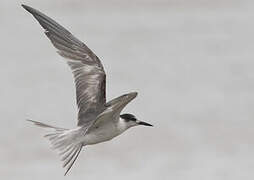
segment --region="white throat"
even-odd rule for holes
[[[117,125],[117,128],[120,132],[121,133],[128,129],[129,127],[125,120],[121,118],[120,117]]]

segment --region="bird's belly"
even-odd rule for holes
[[[94,128],[89,132],[85,135],[84,140],[84,144],[88,145],[95,144],[102,142],[108,141],[115,137],[119,135],[120,133],[117,129],[113,124],[108,124],[103,126],[95,128]]]

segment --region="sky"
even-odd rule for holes
[[[65,179],[85,179],[96,180],[100,178],[114,180],[141,179],[152,180],[156,179],[193,180],[252,180],[254,176],[254,139],[254,110],[254,53],[253,49],[254,15],[254,2],[250,0],[241,1],[231,0],[137,0],[123,1],[111,0],[105,1],[93,0],[43,0],[10,1],[4,0],[0,2],[0,35],[1,39],[0,68],[0,113],[1,117],[0,136],[0,174],[2,178],[10,180],[27,180],[62,179],[64,172],[60,159],[55,152],[50,149],[49,144],[43,136],[46,132],[24,120],[31,119],[66,128],[74,128],[77,123],[77,109],[75,99],[75,88],[70,69],[56,51],[44,34],[42,29],[35,19],[21,7],[22,3],[33,7],[53,18],[86,44],[101,60],[107,74],[107,100],[135,90],[139,96],[124,109],[122,113],[134,113],[138,119],[154,124],[154,128],[142,127],[134,127],[111,141],[84,148],[72,169]]]

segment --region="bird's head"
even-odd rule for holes
[[[138,120],[134,115],[130,114],[123,114],[121,115],[120,116],[120,117],[126,124],[128,128],[131,127],[139,125],[150,126],[154,126],[150,124],[143,121]]]

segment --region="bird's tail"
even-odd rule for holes
[[[49,125],[39,122],[31,120],[27,120],[29,121],[40,127],[52,129],[54,131],[43,136],[45,137],[49,140],[51,144],[53,149],[56,149],[61,157],[61,159],[63,162],[63,167],[67,167],[65,174],[66,175],[76,160],[81,150],[83,145],[81,141],[80,142],[81,133],[80,128],[74,129],[69,129],[61,128]]]

